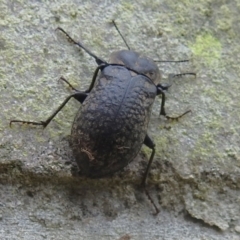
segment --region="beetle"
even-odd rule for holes
[[[91,56],[93,57],[98,65],[95,71],[89,88],[85,91],[80,91],[74,88],[66,79],[62,78],[75,92],[68,96],[65,100],[47,120],[38,122],[17,120],[10,121],[10,125],[14,122],[26,123],[36,125],[41,125],[45,128],[70,99],[74,98],[82,104],[74,119],[71,132],[71,138],[73,154],[80,170],[83,175],[92,178],[100,178],[114,173],[122,169],[130,163],[138,155],[143,143],[152,150],[141,184],[145,189],[147,177],[155,154],[155,145],[149,136],[147,132],[152,106],[157,95],[161,95],[162,97],[160,114],[170,118],[165,111],[165,92],[171,85],[161,84],[161,75],[158,67],[154,61],[150,58],[132,50],[131,51],[127,44],[128,50],[122,50],[111,53],[110,58],[108,62],[98,57],[80,43],[72,39],[69,34],[59,27],[58,30],[65,34],[70,41],[87,52]],[[114,21],[113,23],[125,42]],[[178,118],[189,112],[188,111],[176,118]],[[157,212],[158,210],[154,203],[153,203]],[[153,202],[148,194],[149,199]]]

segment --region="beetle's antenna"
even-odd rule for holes
[[[175,60],[177,61],[173,60],[154,60],[154,62],[171,62],[178,63],[185,62],[189,62],[189,60]]]
[[[170,74],[168,78],[171,79],[178,77],[181,77],[187,75],[191,75],[195,77],[196,77],[197,74],[193,72],[184,72],[186,73],[174,74]]]
[[[70,36],[67,32],[60,27],[59,27],[55,30],[58,30],[64,33],[67,37],[69,41],[81,48],[91,56],[94,58],[98,65],[104,64],[108,63],[107,62],[98,57],[85,47],[79,42],[77,42],[73,39]]]
[[[129,51],[130,49],[130,48],[123,36],[117,26],[114,20],[112,20],[112,22],[117,31],[123,40],[128,49]]]

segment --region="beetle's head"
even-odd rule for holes
[[[160,82],[160,72],[157,66],[154,61],[150,58],[143,56],[136,52],[129,50],[119,50],[121,51],[113,52],[110,56],[109,64],[118,64],[126,66],[128,68],[145,75],[149,77],[154,83]]]

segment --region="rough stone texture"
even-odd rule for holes
[[[180,1],[140,1],[136,4],[128,1],[104,1],[100,3],[93,1],[13,1],[1,0],[0,5],[0,84],[1,88],[0,115],[0,239],[192,239],[240,239],[240,150],[239,146],[240,98],[240,67],[240,31],[239,18],[240,4],[238,0]],[[46,129],[28,126],[15,125],[9,129],[9,119],[43,120],[52,113],[68,94],[65,84],[57,81],[62,75],[78,88],[84,90],[89,84],[96,65],[92,58],[67,42],[63,35],[56,32],[56,27],[60,26],[102,58],[107,59],[110,52],[126,47],[114,28],[110,23],[112,19],[116,20],[129,45],[135,50],[140,51],[155,59],[164,60],[191,59],[189,63],[176,64],[158,63],[164,77],[163,82],[168,82],[167,77],[169,73],[196,72],[198,78],[186,77],[175,79],[169,92],[166,107],[169,115],[177,115],[188,109],[192,109],[192,114],[187,115],[178,122],[170,122],[158,118],[160,100],[156,100],[148,133],[154,138],[157,148],[157,152],[148,183],[149,190],[161,211],[158,216],[153,216],[152,205],[138,187],[147,162],[147,156],[141,155],[124,170],[111,177],[98,180],[91,180],[75,176],[71,166],[72,159],[67,140],[74,116],[79,106],[77,102],[71,101]],[[148,148],[143,151],[149,155]]]

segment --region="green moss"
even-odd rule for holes
[[[163,151],[167,149],[167,146],[168,142],[169,142],[167,137],[162,135],[161,137],[157,137],[157,136],[154,137],[154,141],[157,147],[156,146],[157,151],[156,152],[156,156],[160,156],[163,154],[159,151]]]
[[[191,50],[193,51],[194,55],[198,56],[202,58],[206,61],[207,64],[212,64],[221,57],[221,53],[222,47],[220,41],[219,41],[211,35],[207,33],[203,34],[196,37],[196,39],[195,43],[190,46]]]
[[[128,1],[123,1],[122,4],[122,8],[126,11],[133,11],[134,9],[134,8],[133,4]]]
[[[148,156],[150,156],[152,151],[152,150],[147,147],[144,145],[143,144],[142,151],[143,152]]]
[[[182,0],[181,3],[186,7],[191,7],[193,4],[193,2],[189,0]]]

